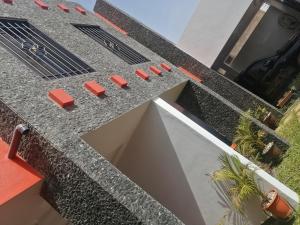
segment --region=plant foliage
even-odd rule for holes
[[[252,197],[256,196],[265,197],[258,187],[255,181],[254,176],[254,171],[251,171],[247,166],[243,165],[237,157],[233,156],[221,155],[219,159],[222,165],[221,169],[215,172],[213,176],[213,179],[218,182],[229,182],[230,184],[229,194],[232,204],[237,211],[243,213],[243,209],[244,203]]]
[[[276,131],[279,135],[287,139],[290,143],[290,147],[287,151],[280,165],[275,169],[276,177],[300,195],[300,123],[297,115],[294,111],[290,111],[286,117],[281,121],[279,126]]]
[[[261,159],[261,154],[265,146],[264,142],[263,141],[265,134],[262,130],[258,130],[254,129],[253,124],[250,118],[254,114],[260,115],[259,114],[261,113],[255,112],[255,113],[251,110],[247,110],[240,118],[233,141],[233,142],[237,144],[238,148],[238,150],[241,154],[250,159]]]

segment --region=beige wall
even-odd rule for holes
[[[177,46],[210,68],[213,63],[237,25],[251,3],[253,0],[199,0],[198,7],[195,11]]]
[[[113,121],[105,125],[98,129],[87,134],[82,136],[82,139],[85,141],[104,156],[108,160],[114,163],[114,162],[118,160],[118,157],[126,147],[132,134],[135,130],[148,107],[149,103],[148,102],[124,114]]]

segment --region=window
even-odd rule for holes
[[[87,73],[94,72],[94,70],[74,55],[69,52],[57,43],[52,40],[25,20],[1,18],[0,21],[0,43],[9,51],[33,69],[43,78],[47,80],[51,80],[66,77]]]
[[[93,39],[107,49],[122,59],[126,62],[131,65],[147,62],[149,61],[149,60],[128,46],[119,40],[102,29],[98,26],[90,25],[85,25],[73,24],[75,27]]]

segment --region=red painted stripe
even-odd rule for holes
[[[0,137],[0,166],[1,164],[0,175],[0,206],[4,204],[19,195],[33,186],[39,183],[44,178],[40,174],[31,167],[27,162],[17,155],[15,158],[11,159],[7,157],[9,150],[9,145],[4,141]]]
[[[179,67],[178,69],[193,80],[197,82],[202,83],[204,82],[203,79],[193,74],[184,68],[183,67]]]
[[[40,0],[36,0],[34,1],[35,3],[36,4],[41,8],[45,10],[48,10],[48,5],[42,1]]]
[[[129,33],[119,27],[115,24],[100,14],[99,13],[95,13],[96,16],[111,26],[116,30],[121,33],[125,35],[129,35],[127,34]]]

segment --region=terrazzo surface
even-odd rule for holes
[[[175,65],[179,67],[183,67],[197,76],[201,77],[204,81],[204,85],[242,110],[245,111],[258,105],[265,107],[279,117],[282,117],[282,113],[276,108],[226,77],[219,74],[215,71],[207,67],[197,60],[180,49],[173,43],[169,41],[143,24],[140,23],[125,12],[115,7],[105,0],[97,0],[94,9],[95,11],[100,13],[128,32],[129,37],[130,36]]]
[[[31,127],[32,135],[26,138],[23,145],[23,153],[26,159],[46,177],[46,187],[43,195],[61,214],[75,224],[182,224],[175,216],[125,176],[80,138],[84,134],[102,126],[117,117],[145,102],[155,98],[167,90],[187,80],[173,65],[173,73],[163,72],[162,76],[158,76],[152,73],[148,69],[150,65],[157,65],[167,61],[132,39],[118,32],[89,12],[84,16],[74,10],[75,4],[67,2],[62,2],[71,9],[69,14],[58,9],[56,5],[63,1],[43,1],[50,5],[48,10],[42,10],[31,0],[17,0],[11,5],[0,2],[0,16],[5,17],[26,19],[34,26],[92,67],[96,72],[49,81],[45,80],[0,45],[1,76],[0,89],[2,129],[1,134],[9,142],[13,126],[20,122],[28,123]],[[75,28],[70,23],[98,25],[152,61],[142,64],[131,66]],[[69,110],[60,108],[47,98],[47,92],[57,88],[62,88],[75,98],[75,107]],[[90,80],[95,80],[103,85],[107,91],[106,96],[100,98],[93,95],[84,89],[83,83]],[[122,75],[129,83],[129,88],[121,89],[111,82],[109,78],[112,74]],[[150,81],[145,81],[134,75],[137,68],[145,69],[150,75]]]

